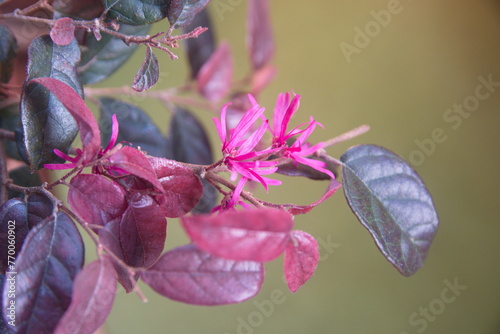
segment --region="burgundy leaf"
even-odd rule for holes
[[[166,216],[173,218],[182,216],[190,211],[196,206],[203,193],[203,187],[199,178],[194,174],[192,170],[177,161],[162,158],[150,157],[148,158],[165,192],[165,198],[164,207]]]
[[[227,43],[223,42],[201,68],[197,76],[197,87],[199,92],[207,99],[211,101],[218,101],[226,95],[229,91],[232,83],[233,67],[233,61],[229,47]]]
[[[116,219],[106,224],[103,228],[98,230],[99,239],[103,246],[106,247],[106,250],[111,252],[122,261],[125,261],[121,244],[120,239],[120,219]],[[122,285],[127,293],[128,293],[134,290],[138,278],[137,274],[134,278],[120,263],[113,262],[117,276],[118,280]]]
[[[30,193],[25,200],[27,204],[28,229],[30,229],[48,217],[53,213],[54,209],[54,205],[52,201],[44,195],[39,193]]]
[[[285,211],[270,209],[254,209],[242,211],[229,211],[216,215],[208,215],[186,216],[181,218],[183,226],[192,241],[200,248],[214,255],[233,260],[246,260],[264,262],[272,260],[280,255],[284,250],[288,242],[293,225],[293,217]]]
[[[50,32],[50,36],[55,44],[64,46],[70,44],[74,37],[75,27],[71,18],[67,17],[62,17],[57,20],[52,27]]]
[[[129,195],[128,201],[129,205],[122,217],[119,228],[119,239],[124,258],[124,262],[133,267],[149,267],[155,263],[163,250],[166,237],[166,230],[167,224],[162,207],[156,202],[152,196],[135,192]]]
[[[284,268],[285,278],[290,291],[294,293],[312,276],[316,269],[319,259],[318,244],[314,237],[303,231],[295,230],[297,231],[292,231],[290,241],[285,250],[284,263]]]
[[[16,285],[15,299],[9,295],[9,279],[14,275],[7,272],[3,292],[3,307],[4,311],[14,300],[16,307],[16,317],[15,327],[9,328],[17,333],[28,333],[51,334],[62,316],[70,305],[73,288],[73,280],[83,265],[84,257],[84,245],[78,230],[67,214],[60,212],[56,215],[48,218],[37,225],[29,232],[21,252],[17,258],[16,267],[17,275],[15,275]]]
[[[74,118],[78,126],[83,146],[83,161],[86,162],[91,161],[98,151],[101,145],[99,127],[92,113],[83,100],[73,89],[66,84],[56,79],[45,77],[32,79],[30,82],[35,82],[44,86],[53,94],[57,97]]]
[[[127,146],[125,146],[120,149],[111,155],[108,159],[110,165],[121,169],[150,183],[154,188],[160,192],[164,192],[160,183],[157,179],[156,175],[147,157],[140,150]]]
[[[111,310],[116,291],[116,274],[111,261],[105,256],[89,264],[81,271],[77,275],[74,282],[74,291],[70,306],[59,323],[54,333],[57,334],[81,334],[94,333],[105,321]]]
[[[88,223],[103,226],[110,221],[121,216],[127,207],[125,192],[119,184],[101,175],[91,174],[79,174],[72,178],[70,184],[70,188],[68,192],[68,201],[73,211],[81,218]]]
[[[264,276],[264,269],[261,263],[250,261],[235,261],[216,257],[199,249],[194,245],[187,245],[172,250],[162,255],[155,265],[148,270],[141,273],[141,279],[158,293],[168,298],[185,303],[197,305],[221,305],[241,302],[255,296],[260,290]]]
[[[141,92],[148,89],[154,85],[158,81],[159,77],[159,67],[157,58],[152,51],[151,47],[149,45],[146,49],[146,53],[145,58],[139,70],[134,78],[132,88],[136,91]]]
[[[24,199],[14,198],[4,203],[0,208],[0,271],[8,269],[19,253],[28,233],[31,228],[52,214],[54,207],[51,201],[44,195],[36,193],[31,193]]]
[[[274,43],[272,29],[269,14],[269,0],[254,0],[249,1],[248,22],[248,32],[247,45],[250,55],[251,62],[254,69],[260,69],[268,63],[274,54]]]
[[[307,205],[292,205],[288,207],[288,212],[289,212],[293,215],[305,214],[312,210],[315,207],[323,202],[336,192],[341,186],[341,183],[334,179],[332,179],[326,191],[320,199],[311,204]]]

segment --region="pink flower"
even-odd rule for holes
[[[90,161],[82,161],[84,151],[81,149],[76,149],[76,153],[75,157],[71,157],[61,151],[57,149],[54,149],[54,153],[61,158],[71,163],[55,164],[44,164],[44,168],[52,170],[56,170],[71,169],[89,162]],[[98,157],[100,157],[106,153],[114,147],[116,143],[118,136],[119,128],[119,124],[117,120],[116,113],[112,117],[112,131],[109,143],[105,149],[100,148],[98,152]]]
[[[335,178],[334,174],[330,171],[324,168],[326,164],[325,162],[313,159],[307,157],[312,155],[323,147],[324,143],[321,142],[315,145],[310,146],[307,139],[317,126],[324,127],[311,116],[309,122],[303,123],[292,129],[287,132],[288,124],[293,115],[296,113],[300,105],[300,95],[295,95],[290,102],[290,93],[283,94],[282,92],[278,97],[274,111],[273,126],[270,130],[273,135],[272,147],[276,149],[280,149],[282,156],[290,158],[297,162],[315,169],[328,175],[333,179]],[[288,145],[287,141],[297,135],[298,136],[292,145]]]
[[[276,149],[270,148],[259,151],[254,150],[256,146],[262,138],[268,127],[268,122],[263,116],[265,109],[260,107],[252,96],[247,95],[252,103],[252,107],[246,112],[236,126],[227,133],[226,120],[227,109],[229,104],[227,104],[222,108],[220,119],[213,118],[217,131],[222,142],[223,163],[226,165],[231,173],[231,180],[235,181],[239,173],[241,177],[233,194],[232,200],[234,205],[238,202],[239,196],[244,186],[248,180],[259,182],[268,190],[268,185],[281,185],[280,181],[267,178],[263,176],[274,173],[277,169],[276,165],[278,161],[266,161],[267,157],[276,151]],[[251,129],[260,118],[263,122],[254,130]]]

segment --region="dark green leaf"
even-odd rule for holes
[[[76,136],[78,130],[75,121],[69,112],[55,96],[39,84],[24,85],[20,106],[23,141],[27,156],[28,162],[32,170],[40,169],[43,164],[59,160],[52,150],[57,149],[66,152]],[[65,46],[56,45],[47,34],[34,39],[29,48],[28,74],[25,83],[34,78],[49,77],[60,80],[68,85],[81,96],[83,96],[83,90],[76,71],[76,67],[80,58],[80,51],[76,40]]]
[[[170,0],[170,4],[168,10],[168,20],[171,26],[177,29],[182,28],[190,24],[194,18],[196,14],[202,10],[208,4],[210,0]]]
[[[154,85],[158,81],[159,77],[159,70],[158,61],[156,57],[149,46],[146,49],[146,53],[145,58],[140,68],[133,81],[132,88],[137,91],[141,92],[148,89]]]
[[[405,276],[409,276],[415,273],[423,264],[438,227],[438,219],[431,196],[421,179],[408,163],[387,149],[373,145],[362,145],[351,148],[341,156],[343,164],[343,189],[349,205],[362,224],[368,229],[383,255]]]
[[[15,103],[4,108],[0,110],[0,128],[16,132],[16,131],[20,132],[19,123],[19,103]],[[5,149],[8,156],[11,158],[18,160],[23,160],[18,150],[18,146],[16,141],[8,140],[4,140]],[[23,146],[22,141],[19,143],[21,147]]]
[[[103,5],[108,11],[107,16],[112,19],[116,20],[120,23],[131,25],[141,25],[150,24],[161,20],[167,16],[168,7],[171,0],[102,0]]]
[[[38,186],[42,184],[41,180],[36,173],[31,173],[31,172],[28,166],[22,166],[17,168],[10,171],[9,176],[13,181],[14,184],[25,187],[29,187]],[[9,189],[9,198],[18,197],[22,197],[22,193]]]
[[[135,147],[139,147],[150,155],[160,157],[164,157],[166,153],[167,140],[156,126],[150,117],[141,109],[136,106],[108,97],[103,97],[99,99],[101,116],[99,123],[103,143],[108,143],[111,135],[111,116],[116,113],[119,126],[118,142],[123,141],[129,142]]]
[[[78,69],[83,84],[92,84],[100,81],[108,77],[124,64],[137,48],[138,44],[132,44],[129,46],[119,39],[111,37],[110,35],[104,34],[99,42],[93,34],[88,33],[84,42],[86,49],[82,54],[80,65]],[[118,31],[128,35],[146,35],[151,26],[130,26],[122,24]]]
[[[190,38],[183,41],[184,43],[188,58],[191,71],[191,78],[196,78],[199,71],[205,62],[208,60],[215,50],[215,42],[213,26],[212,26],[209,14],[206,8],[204,10],[197,14],[191,24],[183,28],[183,32],[187,33],[198,27],[204,27],[209,29],[206,31],[197,38]]]
[[[202,125],[194,115],[186,109],[176,108],[173,116],[171,120],[169,136],[172,142],[174,158],[178,161],[196,164],[209,164],[213,163],[213,159],[212,152],[209,140],[205,130]]]
[[[187,110],[180,108],[176,108],[175,112],[171,120],[169,137],[173,154],[173,159],[182,162],[204,165],[208,165],[213,163],[213,156],[209,140],[205,130],[201,124],[193,114]],[[214,187],[204,180],[202,180],[203,186],[203,195],[193,211],[197,213],[208,213],[215,205],[217,197],[217,192]]]
[[[17,52],[17,42],[14,35],[9,28],[2,24],[0,24],[0,81],[5,83],[9,81],[12,74],[14,59]],[[2,98],[0,93],[0,95],[0,101]]]

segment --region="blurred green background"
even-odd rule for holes
[[[278,76],[262,94],[260,102],[271,111],[278,93],[292,90],[302,95],[301,108],[294,122],[306,121],[310,114],[325,125],[325,130],[318,129],[311,139],[315,141],[325,140],[363,124],[370,124],[371,131],[363,136],[329,149],[329,153],[337,158],[350,146],[363,143],[380,144],[392,150],[413,164],[433,195],[440,219],[440,227],[424,267],[411,278],[402,277],[380,254],[369,234],[351,212],[341,191],[307,215],[296,217],[296,228],[306,230],[320,240],[322,258],[316,273],[298,293],[291,294],[282,280],[282,257],[267,264],[267,276],[261,293],[245,303],[220,307],[197,307],[171,301],[142,286],[149,302],[144,304],[134,294],[128,295],[120,288],[111,314],[102,331],[109,334],[155,333],[192,334],[276,333],[427,334],[500,334],[500,293],[499,156],[500,86],[491,88],[493,92],[470,113],[447,120],[454,105],[472,102],[480,76],[500,83],[500,0],[417,0],[387,1],[376,0],[294,1],[272,0],[271,7],[277,50],[273,63],[278,67]],[[247,0],[212,0],[210,7],[218,40],[229,40],[237,67],[236,74],[239,79],[248,72],[245,38]],[[308,203],[317,199],[327,187],[325,183],[290,178],[282,187],[273,187],[265,198],[278,202]],[[188,71],[181,48],[179,60],[172,61],[157,52],[162,73],[159,89],[184,84]],[[131,81],[142,60],[143,48],[115,76],[97,86],[119,86]],[[148,100],[143,106],[157,121],[164,132],[167,128],[169,114],[161,105]],[[188,242],[176,220],[169,220],[167,249]],[[347,58],[341,46],[356,46],[357,27],[363,31],[368,28],[372,37]],[[430,153],[432,144],[427,145],[428,155],[416,143],[429,141],[436,128],[445,133]],[[390,7],[395,12],[385,26],[377,24],[373,15]],[[209,128],[216,152],[219,147],[209,113],[197,112]],[[279,304],[269,306],[271,293],[282,294]],[[462,287],[454,294],[443,289],[454,282]],[[166,21],[155,26],[156,31],[166,30]],[[258,305],[266,305],[263,312]]]

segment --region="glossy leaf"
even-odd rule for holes
[[[0,271],[15,271],[15,264],[9,270],[9,265],[14,262],[19,252],[29,230],[27,212],[27,206],[24,200],[17,198],[13,198],[4,203],[0,208]]]
[[[233,59],[228,44],[223,42],[204,64],[197,75],[197,88],[200,94],[207,99],[214,102],[218,101],[228,94],[232,84],[233,68]]]
[[[53,162],[59,159],[53,152],[54,148],[66,153],[76,136],[78,130],[74,119],[58,98],[52,93],[38,84],[25,85],[22,95],[20,107],[24,146],[29,164],[32,170],[39,169],[43,164]],[[25,82],[27,83],[32,79],[44,77],[58,79],[70,86],[72,90],[76,91],[75,95],[83,96],[83,90],[76,72],[76,67],[80,58],[80,53],[78,45],[74,39],[69,45],[63,46],[55,44],[47,34],[36,38],[32,41],[28,51],[28,75]]]
[[[264,269],[261,263],[250,261],[233,261],[214,256],[199,249],[194,245],[188,245],[171,250],[164,254],[153,267],[141,274],[143,281],[160,294],[168,298],[185,303],[197,305],[221,305],[242,302],[256,295],[260,290],[264,276]]]
[[[103,228],[99,229],[98,233],[100,242],[110,251],[123,262],[125,261],[120,238],[120,224],[121,218],[107,223]],[[132,277],[120,264],[113,262],[115,270],[117,275],[117,279],[124,288],[127,293],[129,293],[134,290],[138,278],[138,274],[136,277]]]
[[[145,58],[139,70],[134,78],[133,82],[132,87],[135,91],[141,92],[150,88],[158,81],[159,77],[159,68],[158,61],[152,50],[149,45],[146,49],[146,53]]]
[[[195,175],[191,169],[176,161],[167,159],[150,157],[149,160],[164,190],[165,198],[165,202],[163,206],[167,217],[175,218],[182,216],[192,210],[197,204],[203,193],[203,187],[199,178]]]
[[[320,256],[318,248],[318,244],[314,237],[303,231],[296,230],[291,232],[291,237],[284,254],[284,272],[286,281],[290,291],[294,293],[298,291],[301,286],[312,276],[316,269]]]
[[[18,49],[17,45],[17,41],[14,35],[6,25],[0,24],[0,82],[7,83],[10,79],[12,75],[15,57]],[[2,96],[0,92],[0,100],[2,100]]]
[[[70,44],[74,37],[75,31],[75,27],[71,18],[66,17],[62,17],[57,20],[52,27],[50,32],[50,36],[54,42],[58,45],[63,46]]]
[[[260,69],[268,63],[274,54],[274,42],[269,12],[269,0],[253,0],[248,2],[249,6],[248,17],[248,32],[247,45],[250,55],[251,62],[254,69]]]
[[[107,12],[107,16],[112,19],[115,19],[117,22],[130,25],[144,25],[153,23],[161,20],[167,16],[169,5],[172,0],[157,0],[153,1],[149,0],[101,0]]]
[[[134,148],[128,146],[124,146],[109,157],[108,162],[110,166],[116,167],[133,175],[138,177],[152,185],[158,192],[163,192],[163,188],[157,179],[156,174],[147,157],[140,151]]]
[[[111,136],[112,115],[116,114],[119,125],[119,132],[117,142],[127,142],[151,155],[159,157],[163,157],[167,149],[167,141],[153,121],[142,109],[134,105],[109,97],[100,97],[99,104],[101,116],[99,123],[103,143],[108,143]]]
[[[74,291],[70,305],[54,332],[56,334],[83,334],[94,333],[105,321],[111,310],[116,291],[116,274],[112,263],[107,256],[103,256],[99,259],[94,261],[86,266],[77,275],[74,282]]]
[[[191,240],[200,248],[214,255],[233,260],[245,260],[263,262],[272,260],[280,255],[284,250],[289,240],[293,224],[293,217],[285,211],[270,209],[254,209],[241,211],[229,211],[216,215],[209,215],[187,216],[181,218],[182,224]]]
[[[126,45],[122,40],[115,38],[103,33],[101,40],[97,41],[93,33],[88,33],[83,44],[86,48],[82,53],[81,61],[78,70],[83,84],[93,84],[105,79],[113,73],[124,64],[138,47],[137,44]],[[118,31],[124,34],[131,35],[146,35],[151,27],[147,25],[143,26],[130,26],[122,23]]]
[[[206,8],[195,16],[192,22],[187,26],[183,28],[183,33],[188,33],[197,27],[204,27],[209,29],[196,38],[191,38],[184,40],[184,47],[187,53],[191,72],[191,78],[196,78],[200,69],[215,51],[215,46],[214,27],[212,26],[209,14]]]
[[[51,78],[36,78],[29,82],[31,83],[40,84],[49,90],[64,106],[68,110],[75,120],[77,124],[83,147],[83,162],[88,162],[94,157],[100,148],[101,144],[100,137],[100,132],[96,121],[92,113],[83,100],[72,88],[61,81]]]
[[[168,14],[167,15],[170,25],[177,29],[182,28],[190,24],[193,20],[196,14],[203,10],[210,0],[169,0]]]
[[[24,198],[13,198],[4,203],[0,208],[0,271],[3,271],[11,265],[10,261],[14,261],[17,257],[23,245],[29,230],[52,214],[54,207],[52,203],[48,198],[41,194],[33,193]],[[15,270],[10,267],[10,271]]]
[[[341,183],[336,180],[331,180],[325,192],[322,197],[318,200],[308,205],[297,205],[293,204],[288,206],[288,212],[289,212],[294,215],[305,214],[312,210],[312,209],[320,204],[326,200],[331,196],[341,187]]]
[[[167,224],[164,212],[161,206],[156,202],[152,196],[135,192],[130,194],[128,201],[128,206],[123,215],[119,227],[119,233],[120,243],[123,253],[124,262],[133,267],[143,267],[147,268],[154,264],[163,251],[166,238],[166,230]]]
[[[77,19],[90,20],[99,17],[104,10],[101,0],[80,0],[76,1],[58,0],[53,0],[52,6],[57,13]]]
[[[382,147],[373,145],[359,145],[350,149],[342,155],[344,192],[349,205],[362,224],[367,228],[381,252],[403,275],[408,276],[412,275],[422,266],[438,227],[438,219],[432,199],[422,180],[408,163],[390,151]]]
[[[103,226],[108,222],[122,216],[128,205],[125,196],[125,192],[121,186],[116,182],[109,179],[101,175],[91,174],[78,174],[71,179],[67,200],[73,211],[75,213],[87,223],[97,225]]]
[[[70,304],[73,290],[73,281],[83,264],[84,256],[84,248],[82,239],[75,225],[66,214],[61,212],[54,216],[48,217],[45,221],[35,226],[29,233],[20,254],[18,255],[16,265],[17,274],[15,303],[16,307],[16,317],[15,328],[8,326],[17,333],[30,333],[51,334]],[[3,309],[5,310],[12,299],[8,295],[8,282],[4,282],[3,299]]]

